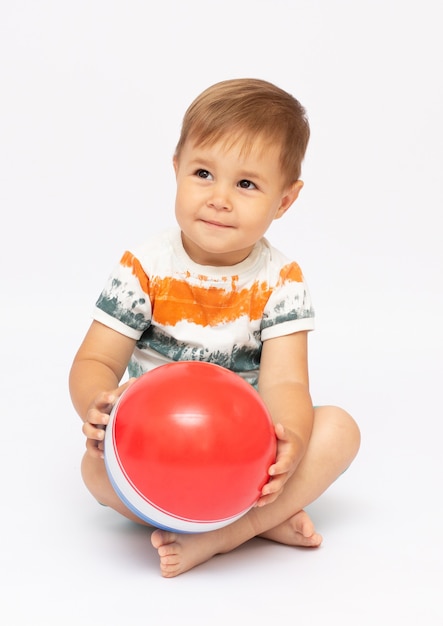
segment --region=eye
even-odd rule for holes
[[[204,179],[210,180],[212,177],[212,176],[208,170],[202,169],[198,169],[195,173],[197,177]]]
[[[256,185],[250,181],[245,179],[239,181],[238,186],[243,189],[256,189]]]

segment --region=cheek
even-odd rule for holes
[[[183,207],[192,206],[195,201],[196,197],[196,191],[194,186],[191,182],[183,181],[179,181],[177,185],[176,194],[176,203],[178,203]]]
[[[177,188],[175,202],[176,211],[178,211],[182,212],[186,209],[188,202],[187,204],[186,200],[188,197],[188,195],[183,187],[183,185],[182,185]]]
[[[267,210],[261,211],[253,211],[248,214],[248,223],[251,230],[257,233],[262,233],[266,231],[273,220],[274,213]]]
[[[176,195],[175,202],[175,215],[176,219],[180,222],[183,218],[185,211],[184,213],[182,198],[181,196],[178,192]]]

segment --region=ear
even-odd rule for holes
[[[281,199],[280,207],[278,209],[274,218],[274,219],[278,219],[283,216],[290,207],[296,200],[304,184],[302,180],[297,180],[287,189],[283,192],[284,194]]]
[[[174,153],[173,160],[173,165],[175,173],[175,175],[177,175],[178,163],[178,159],[176,155]]]

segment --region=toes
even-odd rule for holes
[[[322,536],[316,533],[312,535],[307,537],[300,534],[299,544],[300,546],[311,547],[317,547],[321,545],[322,541]]]
[[[177,566],[180,561],[179,557],[177,556],[179,555],[174,552],[172,552],[168,554],[160,554],[160,562],[162,566],[166,565],[171,566]]]
[[[166,556],[160,556],[160,571],[162,576],[167,578],[177,576],[181,571],[181,561],[176,553]]]
[[[181,573],[178,567],[179,566],[164,566],[162,564],[160,570],[162,577],[167,578],[172,578],[176,576]]]
[[[315,534],[315,529],[313,524],[311,520],[307,514],[303,510],[293,516],[292,521],[293,527],[295,531],[304,537],[308,539]]]
[[[297,544],[301,546],[310,547],[319,547],[323,539],[321,535],[315,532],[315,528],[310,518],[304,510],[302,510],[294,516],[291,521],[293,529],[297,537]]]
[[[176,537],[175,533],[164,531],[158,529],[153,531],[151,535],[151,542],[154,548],[158,549],[162,546],[172,543],[176,541]]]
[[[167,578],[176,576],[180,571],[180,565],[181,561],[180,554],[180,547],[176,541],[176,534],[167,531],[155,530],[151,535],[151,542],[154,548],[156,548],[160,559],[160,567],[161,575]]]
[[[161,531],[157,530],[154,530],[151,534],[151,543],[154,548],[158,549],[163,542],[162,539],[162,535]]]

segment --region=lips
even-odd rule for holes
[[[218,221],[201,219],[200,221],[207,225],[211,227],[220,228],[233,228],[233,226],[219,222]]]

